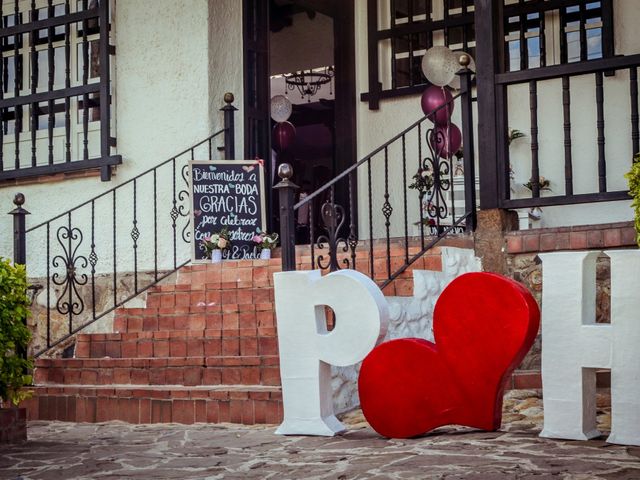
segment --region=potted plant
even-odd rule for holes
[[[4,443],[26,441],[26,409],[18,407],[20,402],[30,397],[32,392],[23,389],[32,383],[32,376],[26,373],[33,367],[32,361],[26,357],[27,348],[31,335],[24,321],[27,317],[30,303],[27,292],[26,268],[22,265],[12,265],[8,260],[0,258],[0,443]]]
[[[551,181],[542,176],[540,176],[537,184],[540,191],[551,191],[550,185]],[[542,217],[542,209],[538,207],[532,207],[529,211],[528,216],[533,220],[540,220]],[[524,187],[533,192],[534,182],[533,178],[530,181],[523,185]]]
[[[252,240],[255,243],[260,254],[260,259],[271,259],[271,250],[275,248],[277,244],[279,237],[277,233],[268,234],[268,233],[259,231],[254,236]]]
[[[624,176],[628,180],[629,188],[629,195],[633,198],[632,207],[635,211],[635,218],[634,220],[636,232],[636,242],[640,247],[640,153],[634,155],[632,167],[630,171]]]
[[[509,146],[516,139],[524,137],[525,135],[524,133],[517,129],[515,129],[509,128],[507,134],[507,141]]]
[[[205,258],[210,258],[212,263],[219,263],[222,259],[222,252],[230,248],[231,246],[230,234],[227,228],[223,228],[220,232],[214,233],[212,235],[204,237],[201,243],[202,247],[205,251]]]

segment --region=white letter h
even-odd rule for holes
[[[540,254],[543,264],[542,327],[542,367],[544,418],[542,437],[585,440],[600,435],[596,426],[596,368],[611,368],[611,391],[612,411],[611,434],[606,441],[619,444],[640,445],[640,250],[612,250],[603,252],[611,259],[611,324],[595,324],[596,290],[596,260],[601,251],[564,252]]]

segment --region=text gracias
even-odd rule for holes
[[[244,173],[238,172],[211,172],[194,169],[194,180],[224,181],[230,183],[193,184],[194,193],[205,194],[200,200],[199,209],[204,213],[227,214],[220,217],[209,215],[202,216],[201,227],[208,224],[216,226],[218,222],[223,226],[239,227],[244,226],[256,227],[258,219],[256,216],[259,208],[258,201],[259,190],[255,183],[245,183]],[[253,232],[243,232],[241,228],[231,231],[232,240],[251,240],[254,234]],[[254,218],[240,218],[236,215],[250,215]],[[251,174],[250,181],[255,182],[255,174]]]

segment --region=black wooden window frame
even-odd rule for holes
[[[378,0],[368,0],[367,8],[368,52],[368,87],[369,91],[361,94],[361,100],[369,102],[369,108],[375,110],[379,108],[379,103],[381,99],[421,93],[428,82],[423,77],[420,82],[415,82],[415,77],[411,77],[412,83],[408,86],[397,87],[394,79],[392,88],[383,91],[379,76],[379,50],[381,41],[391,40],[392,48],[391,61],[395,64],[393,46],[396,39],[407,35],[426,34],[429,42],[427,48],[432,45],[433,32],[440,30],[444,31],[445,45],[449,46],[448,31],[452,28],[463,26],[465,32],[474,27],[475,10],[469,8],[473,1],[463,0],[444,0],[444,19],[435,21],[431,21],[427,12],[425,21],[412,21],[411,9],[414,0],[405,0],[408,5],[408,22],[398,25],[394,25],[393,5],[395,0],[390,0],[391,9],[390,16],[391,28],[378,30]],[[581,54],[587,53],[583,41],[585,27],[584,23],[589,16],[586,5],[595,2],[587,0],[518,0],[520,2],[504,6],[505,32],[509,31],[509,18],[518,17],[518,25],[520,41],[520,64],[518,70],[532,69],[527,45],[528,31],[537,27],[540,46],[540,67],[547,66],[545,43],[545,13],[557,9],[560,13],[560,53],[561,63],[566,63],[565,27],[566,21],[572,21],[576,16],[582,20],[580,27],[581,35]],[[601,6],[597,9],[602,18],[602,58],[614,57],[613,0],[600,0]],[[462,48],[473,56],[473,49],[468,48],[468,43],[475,40],[475,32],[473,39],[464,38]],[[505,34],[505,71],[508,71],[508,45]],[[431,13],[433,0],[418,0],[425,3],[427,11]],[[579,5],[579,12],[567,14],[565,9]],[[413,62],[411,44],[409,48],[410,66]],[[452,15],[448,13],[455,9],[461,13]],[[534,13],[538,14],[537,19],[529,16]],[[392,69],[392,79],[396,76]],[[471,36],[467,32],[464,37]]]
[[[110,57],[116,53],[109,41],[110,27],[109,0],[89,4],[89,0],[73,0],[77,9],[71,10],[72,0],[46,1],[47,15],[41,20],[39,16],[40,3],[33,0],[24,8],[25,2],[14,0],[14,8],[4,12],[0,2],[0,46],[13,46],[14,74],[12,96],[5,96],[5,85],[7,77],[4,61],[0,62],[0,109],[3,119],[0,131],[0,180],[10,180],[91,169],[100,169],[101,180],[106,181],[111,179],[112,167],[122,162],[121,156],[111,154],[111,149],[116,143],[111,131]],[[99,109],[100,136],[100,155],[90,159],[88,146],[89,116],[94,108]],[[48,160],[46,164],[37,161],[36,148],[36,131],[42,129],[38,124],[42,113],[48,116]],[[93,33],[98,35],[99,61],[100,68],[98,81],[89,81],[89,36]],[[56,158],[53,145],[55,114],[64,112],[65,146],[62,158]],[[62,39],[65,57],[64,88],[54,87],[55,64],[53,59],[55,47]],[[40,52],[46,52],[48,59],[48,87],[42,91],[37,91],[38,77],[36,56]],[[71,159],[71,121],[81,123],[82,153],[79,159]],[[11,158],[4,154],[5,120],[17,120],[12,133],[15,143],[15,151]],[[72,71],[79,68],[80,60],[71,65],[70,52],[71,47],[79,49],[78,57],[82,56],[82,71],[78,73],[79,81],[77,86],[71,86]],[[71,45],[71,28],[77,28],[79,41]],[[20,143],[25,141],[27,129],[29,133],[27,151],[21,151]],[[15,116],[16,112],[26,111],[24,118],[29,124],[26,129],[22,126],[22,115]],[[32,66],[28,79],[24,78],[25,61]],[[64,5],[64,13],[56,16],[56,5]],[[74,97],[78,98],[76,110],[71,108],[71,101]],[[12,21],[5,20],[12,17]]]
[[[428,82],[421,74],[419,57],[414,57],[413,53],[416,49],[413,44],[415,38],[421,35],[426,36],[425,50],[433,46],[433,33],[443,31],[444,43],[448,46],[454,45],[451,33],[453,29],[461,29],[461,42],[455,42],[454,48],[466,51],[473,55],[475,47],[471,46],[475,42],[473,0],[443,0],[443,19],[431,20],[433,0],[416,0],[425,6],[425,20],[414,20],[413,8],[415,0],[404,0],[407,4],[407,22],[395,23],[395,0],[390,0],[390,28],[378,30],[378,0],[368,0],[367,8],[368,40],[368,69],[369,91],[360,95],[362,101],[369,101],[369,109],[378,109],[381,99],[421,93]],[[396,50],[397,41],[408,37],[409,73],[409,86],[396,86]],[[382,41],[390,41],[391,47],[392,88],[383,90],[379,77],[379,48]]]
[[[605,56],[604,45],[605,36],[604,31],[605,27],[603,2],[601,2],[599,7],[590,9],[586,7],[597,2],[578,2],[573,6],[578,8],[578,11],[569,12],[567,7],[560,9],[560,43],[561,63],[571,63],[568,57],[568,47],[567,40],[569,24],[576,22],[578,23],[578,29],[580,40],[580,59],[577,61],[585,61],[589,60],[588,53],[587,27],[589,20],[599,17],[601,21],[602,56],[597,58],[602,58]]]
[[[529,46],[529,39],[533,36],[538,37],[539,47],[538,51],[540,59],[538,67],[542,67],[546,66],[546,47],[545,16],[544,12],[517,12],[513,10],[509,13],[509,8],[505,6],[504,24],[505,38],[505,71],[524,70],[537,67],[531,65],[531,54]],[[510,44],[514,41],[510,38],[516,33],[518,38],[519,62],[516,68],[511,68],[510,49]],[[523,4],[522,0],[520,0],[520,5],[513,5],[515,8]]]
[[[597,1],[589,0],[518,0],[518,3],[504,5],[505,58],[505,71],[515,71],[548,66],[545,48],[545,40],[548,34],[545,30],[545,14],[550,11],[558,10],[559,19],[559,31],[557,32],[560,49],[560,59],[559,64],[574,63],[568,61],[568,48],[566,40],[566,28],[569,23],[574,22],[579,24],[581,61],[588,61],[587,54],[586,24],[589,19],[600,17],[602,23],[601,30],[602,56],[597,58],[609,58],[614,56],[613,7],[613,0],[601,0]],[[532,68],[529,64],[530,57],[527,46],[527,32],[534,28],[539,28],[540,54],[540,65]],[[509,55],[508,40],[509,32],[517,29],[513,28],[517,26],[520,42],[520,63],[519,68],[509,69]],[[601,3],[598,8],[587,8],[588,4]],[[577,6],[579,11],[571,12],[566,11]],[[528,18],[533,14],[538,14],[538,18]],[[517,22],[509,21],[518,18]]]

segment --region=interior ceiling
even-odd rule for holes
[[[313,10],[297,5],[293,0],[270,0],[270,30],[275,33],[280,31],[287,27],[293,26],[293,15],[300,13],[306,13],[309,18],[311,19],[315,18],[316,12]]]

